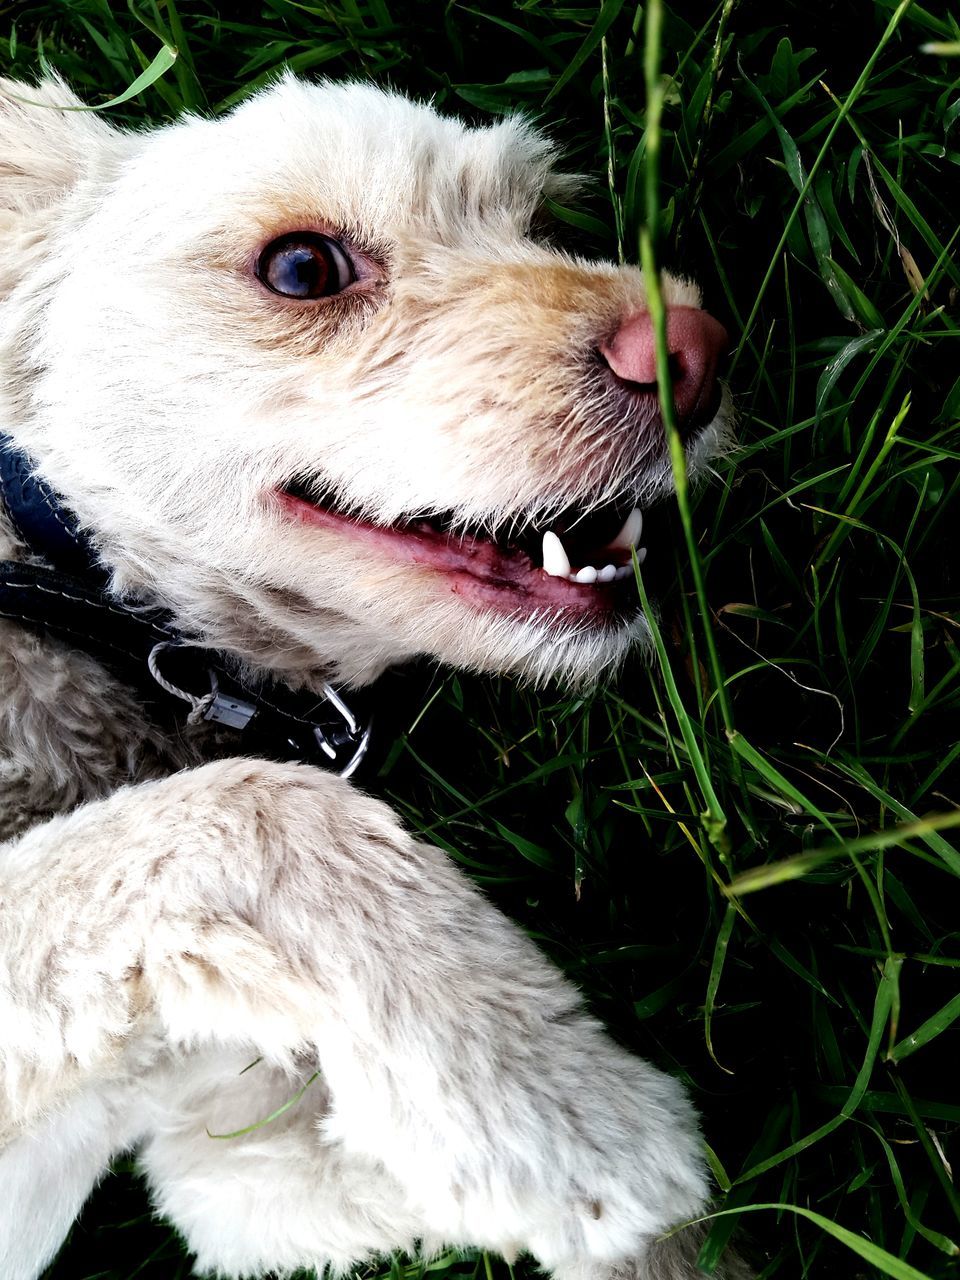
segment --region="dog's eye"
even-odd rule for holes
[[[257,264],[256,273],[261,282],[277,294],[298,299],[314,299],[334,295],[355,281],[356,276],[350,259],[340,244],[332,238],[308,232],[294,232],[283,236],[269,243],[261,254]]]

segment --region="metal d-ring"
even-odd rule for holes
[[[339,776],[349,779],[359,766],[368,748],[372,725],[369,721],[361,733],[361,725],[348,705],[335,689],[328,683],[323,683],[322,688],[323,695],[333,706],[343,719],[346,726],[349,739],[355,740],[359,737],[354,753],[344,768],[339,771]],[[314,736],[320,749],[332,760],[336,760],[337,754],[336,748],[327,740],[319,726],[314,726]]]

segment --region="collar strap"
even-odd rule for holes
[[[49,563],[0,561],[0,616],[35,631],[52,633],[94,656],[143,697],[151,713],[168,720],[172,709],[189,705],[188,724],[205,720],[239,736],[241,753],[283,760],[298,760],[333,769],[348,777],[357,769],[368,748],[371,720],[358,718],[335,689],[324,684],[321,696],[296,692],[275,681],[253,683],[241,678],[231,655],[206,648],[181,634],[167,611],[114,597],[107,590],[108,576],[77,520],[37,474],[31,461],[8,437],[0,434],[0,496],[17,533],[32,553]]]
[[[4,505],[18,536],[32,551],[62,569],[94,571],[103,576],[96,553],[88,539],[80,532],[77,518],[65,508],[36,470],[28,456],[18,448],[8,436],[0,433],[0,488]]]

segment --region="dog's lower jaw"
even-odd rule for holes
[[[216,624],[204,633],[215,647],[226,647],[226,642],[251,674],[269,673],[296,687],[319,688],[325,680],[354,690],[374,684],[388,669],[425,657],[433,660],[447,637],[459,637],[469,647],[470,661],[461,656],[458,668],[479,674],[511,676],[537,688],[555,680],[572,690],[586,690],[616,671],[633,651],[649,648],[650,631],[645,618],[639,613],[615,627],[578,629],[549,617],[490,617],[472,608],[448,622],[445,609],[438,618],[430,609],[421,612],[422,637],[390,636],[342,618],[291,623],[280,647],[261,647],[257,637],[226,633]]]
[[[126,561],[121,551],[106,555],[113,568],[114,589],[123,597],[148,599],[170,610],[182,632],[217,650],[230,653],[248,673],[273,676],[292,686],[319,689],[325,680],[354,689],[374,683],[387,669],[423,657],[476,673],[513,676],[538,686],[555,678],[577,688],[591,685],[617,668],[631,651],[649,641],[649,629],[639,607],[596,624],[548,609],[518,611],[516,616],[469,603],[430,567],[384,563],[372,565],[349,590],[339,589],[336,598],[325,604],[322,574],[303,583],[295,566],[311,564],[309,546],[297,550],[292,571],[275,572],[273,582],[232,570],[181,569],[174,561],[158,561],[156,572],[145,578],[140,565]]]
[[[396,626],[380,623],[371,627],[359,620],[313,610],[307,613],[294,610],[278,622],[275,641],[265,641],[261,627],[249,633],[241,626],[224,628],[222,618],[198,619],[198,630],[212,647],[230,650],[251,673],[267,673],[295,686],[318,688],[326,680],[350,689],[370,686],[389,669],[420,658],[445,660],[448,665],[478,674],[506,675],[537,687],[555,680],[573,690],[589,688],[618,669],[632,651],[648,647],[650,634],[646,619],[639,612],[606,626],[578,625],[547,610],[515,617],[470,605],[448,588],[449,599],[428,599],[399,619]]]

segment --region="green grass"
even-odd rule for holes
[[[740,409],[739,448],[702,492],[680,491],[671,538],[650,551],[668,571],[653,666],[636,663],[611,690],[583,699],[450,675],[431,679],[374,784],[416,828],[449,852],[566,970],[621,1041],[685,1079],[701,1111],[721,1194],[703,1259],[708,1268],[734,1229],[766,1278],[950,1277],[959,1275],[960,1195],[949,1170],[960,1158],[960,861],[955,828],[960,790],[960,55],[957,6],[796,0],[667,4],[657,41],[658,7],[612,0],[590,6],[534,0],[423,5],[391,0],[238,3],[0,2],[0,66],[25,77],[49,61],[93,103],[122,95],[167,44],[180,54],[160,79],[110,112],[119,121],[164,120],[184,108],[219,113],[286,62],[305,75],[366,76],[410,90],[478,120],[519,108],[538,114],[564,144],[569,166],[596,179],[582,205],[554,212],[583,252],[675,266],[702,281],[706,303],[737,339],[730,378]],[[120,1170],[98,1193],[50,1276],[60,1280],[173,1280],[190,1272],[173,1235],[150,1216],[130,1170]],[[508,1275],[498,1259],[462,1257],[433,1264],[435,1276]],[[421,1266],[394,1261],[390,1275],[420,1277]]]

